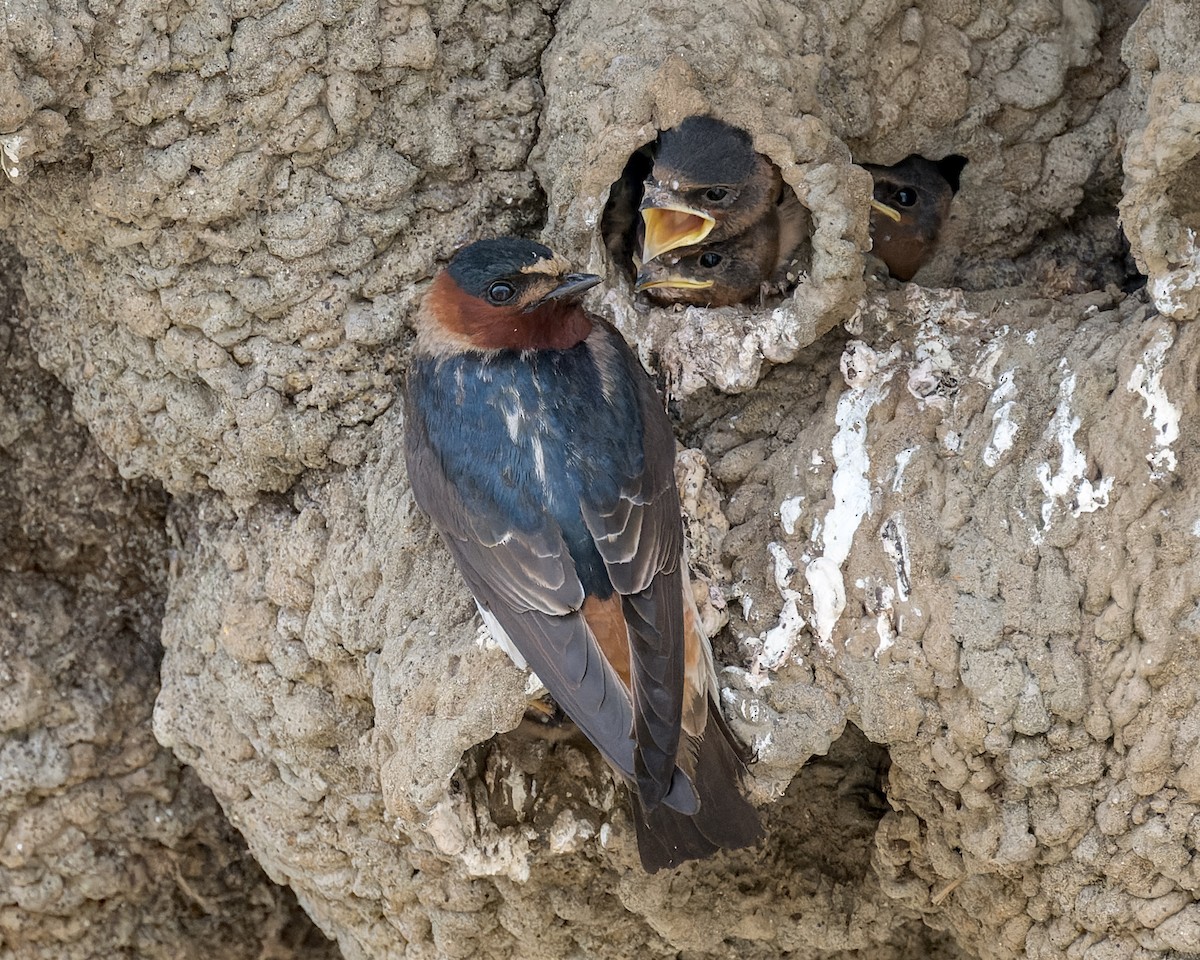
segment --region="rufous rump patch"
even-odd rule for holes
[[[620,594],[615,593],[604,601],[592,595],[585,599],[581,612],[585,620],[595,637],[602,653],[616,672],[627,689],[631,688],[629,631],[624,617]]]

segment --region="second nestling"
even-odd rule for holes
[[[873,253],[885,263],[891,275],[902,281],[908,281],[932,255],[942,228],[949,215],[952,198],[959,188],[960,176],[967,162],[966,158],[955,153],[935,162],[913,153],[899,163],[890,166],[862,164],[872,175],[874,183],[871,217]]]
[[[749,133],[709,116],[693,116],[661,134],[657,143],[632,157],[622,182],[615,183],[605,215],[606,241],[615,258],[637,271],[635,290],[662,304],[682,303],[706,306],[726,306],[759,298],[765,288],[786,283],[786,272],[810,231],[807,211],[783,180],[776,165],[755,151]],[[630,182],[640,175],[646,176],[643,183]]]

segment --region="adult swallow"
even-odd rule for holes
[[[673,475],[675,437],[655,389],[618,332],[608,322],[585,311],[578,299],[601,278],[575,272],[548,248],[527,240],[508,238],[476,242],[457,253],[431,286],[417,315],[415,346],[406,381],[406,462],[415,499],[438,528],[492,633],[519,665],[531,667],[570,717],[630,786],[641,861],[648,872],[755,842],[762,833],[756,812],[740,791],[743,762],[718,707],[715,669],[688,582],[679,502]]]
[[[960,175],[968,160],[962,156],[950,155],[940,161],[931,161],[914,153],[893,166],[863,164],[874,180],[871,220],[874,253],[883,260],[892,276],[903,281],[909,280],[933,253],[941,228],[949,214],[952,197],[959,190]]]
[[[644,226],[642,264],[676,248],[720,242],[740,234],[764,218],[780,218],[780,199],[793,191],[786,189],[779,171],[768,159],[755,151],[749,133],[709,116],[698,115],[686,118],[683,122],[661,134],[650,175],[645,180],[640,208]],[[797,202],[795,211],[803,213]]]

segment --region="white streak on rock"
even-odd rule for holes
[[[1060,384],[1059,403],[1046,431],[1046,437],[1056,439],[1062,451],[1061,463],[1052,476],[1049,462],[1044,462],[1037,468],[1038,479],[1047,498],[1042,507],[1042,532],[1050,528],[1056,503],[1070,498],[1072,515],[1076,517],[1085,512],[1092,512],[1107,505],[1114,478],[1106,478],[1096,485],[1086,478],[1087,456],[1077,448],[1074,437],[1081,424],[1080,419],[1071,413],[1070,404],[1076,382],[1075,374],[1068,374]]]
[[[791,588],[791,581],[796,571],[795,566],[784,546],[776,542],[769,542],[768,551],[774,560],[773,567],[774,577],[777,588],[785,598]]]
[[[895,567],[896,581],[896,594],[901,601],[907,601],[911,592],[911,578],[908,543],[905,525],[901,514],[896,514],[888,519],[881,528],[880,537],[883,549]]]
[[[847,385],[854,389],[864,389],[870,382],[880,366],[880,358],[875,350],[858,340],[851,340],[840,358],[840,370]]]
[[[1012,447],[1013,441],[1019,429],[1019,425],[1010,418],[1016,401],[1007,399],[1015,393],[1014,370],[1010,369],[1000,376],[999,383],[988,403],[996,407],[992,416],[994,426],[992,435],[983,453],[983,460],[988,467],[995,467],[1006,452]]]
[[[849,554],[855,534],[863,517],[871,511],[870,465],[866,447],[866,425],[870,409],[885,396],[891,376],[890,370],[883,378],[877,376],[869,382],[859,379],[860,386],[853,387],[840,397],[834,418],[838,429],[832,441],[831,450],[835,468],[831,483],[834,506],[827,512],[821,531],[823,554],[808,563],[804,575],[812,592],[816,630],[821,647],[831,652],[830,641],[834,627],[845,607],[845,589],[841,568]],[[878,374],[899,355],[890,350],[884,357],[874,356],[873,373]],[[848,362],[843,354],[843,366]]]
[[[477,608],[483,620],[483,626],[476,631],[475,644],[483,649],[499,649],[505,652],[520,670],[528,670],[527,662],[495,617],[476,601]],[[525,695],[532,700],[549,692],[535,672],[530,671],[525,688]]]
[[[909,447],[896,454],[895,459],[896,466],[891,488],[893,492],[900,492],[903,487],[903,482],[904,472],[913,455],[917,452],[918,447]]]
[[[870,512],[871,494],[868,476],[870,466],[866,446],[866,424],[869,411],[885,394],[889,377],[864,389],[850,389],[839,399],[835,416],[838,429],[832,441],[832,453],[835,466],[831,487],[835,502],[825,519],[823,539],[825,556],[840,569],[850,551],[854,535],[864,515]]]
[[[797,641],[805,625],[805,620],[798,610],[799,593],[789,590],[780,613],[779,622],[762,636],[762,644],[756,666],[760,670],[776,670],[784,663]]]
[[[876,627],[876,631],[880,641],[873,658],[877,661],[882,653],[894,645],[895,639],[895,633],[892,627],[890,619],[886,614],[881,613],[877,616]]]
[[[998,330],[993,338],[987,345],[970,371],[971,377],[990,386],[995,382],[994,371],[1003,352],[1004,342],[1009,332],[1009,326],[1003,326]]]
[[[897,635],[893,620],[894,603],[896,598],[896,593],[891,587],[884,585],[877,589],[876,598],[878,606],[876,618],[876,632],[880,642],[873,656],[877,662],[880,655],[894,644]]]
[[[0,136],[0,167],[10,180],[16,181],[23,175],[20,166],[20,154],[26,138],[16,133]]]
[[[578,852],[590,838],[596,835],[596,828],[589,820],[577,817],[569,810],[563,810],[551,826],[549,833],[549,846],[552,853],[563,854]]]
[[[1155,479],[1160,479],[1168,472],[1176,470],[1176,457],[1170,446],[1179,438],[1180,410],[1170,402],[1162,385],[1162,374],[1166,353],[1174,342],[1173,334],[1164,328],[1147,348],[1142,361],[1135,365],[1126,388],[1141,395],[1146,405],[1145,418],[1153,422],[1155,450],[1146,457],[1151,466],[1151,476]]]
[[[805,568],[805,577],[812,592],[815,624],[820,645],[827,652],[832,653],[831,640],[833,629],[845,608],[846,601],[844,580],[840,569],[828,555],[813,559]]]
[[[1193,294],[1200,285],[1200,249],[1197,245],[1195,230],[1187,228],[1186,245],[1176,267],[1165,273],[1154,276],[1149,280],[1149,289],[1156,308],[1165,316],[1180,319],[1189,319],[1195,308],[1195,296],[1180,299],[1180,294]],[[1177,258],[1171,257],[1173,263]]]
[[[795,534],[795,526],[801,515],[804,497],[799,495],[785,500],[780,504],[780,521],[784,532],[790,536]]]

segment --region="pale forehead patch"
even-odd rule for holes
[[[555,253],[551,259],[540,259],[519,269],[522,274],[543,274],[555,277],[561,276],[571,271],[571,263]]]

